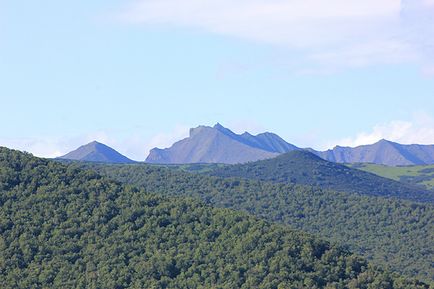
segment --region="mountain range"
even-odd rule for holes
[[[190,129],[189,137],[176,142],[170,148],[153,148],[146,159],[147,163],[164,164],[213,163],[232,164],[244,163],[273,158],[285,153],[296,150],[306,150],[326,160],[339,163],[372,163],[390,166],[423,165],[434,164],[434,145],[421,145],[417,144],[405,145],[383,139],[373,144],[354,147],[346,147],[338,146],[326,151],[319,151],[309,148],[304,149],[287,142],[276,134],[267,132],[256,135],[245,132],[241,134],[237,134],[218,123],[212,127],[208,126],[200,126]],[[119,153],[113,149],[101,143],[94,141],[75,150],[59,158],[61,159],[113,163],[130,163],[135,162]]]
[[[230,164],[243,163],[276,157],[281,154],[302,149],[287,142],[277,135],[269,132],[262,133],[255,136],[249,133],[237,134],[217,123],[214,127],[200,126],[190,130],[190,136],[173,144],[170,148],[163,149],[155,148],[151,150],[146,162],[153,163],[175,164],[186,163],[223,163]],[[434,164],[434,145],[405,145],[389,141],[383,139],[376,143],[352,148],[339,146],[326,151],[319,151],[308,148],[307,150],[326,160],[339,163],[373,163],[391,166]]]
[[[246,132],[242,134],[237,134],[217,123],[214,127],[202,126],[191,129],[189,137],[179,141],[172,145],[172,147],[164,149],[155,148],[151,150],[145,162],[152,163],[176,164],[189,163],[225,163],[229,164],[242,163],[275,157],[282,153],[297,149],[297,147],[288,143],[275,134],[266,132],[255,136]]]
[[[353,148],[337,146],[333,149],[321,152],[319,151],[312,151],[322,158],[330,161],[342,163],[370,163],[381,164],[390,166],[413,165],[421,165],[434,164],[434,145],[421,145],[417,144],[405,145],[383,139],[373,144],[358,146]]]

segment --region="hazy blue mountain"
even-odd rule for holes
[[[96,162],[113,163],[134,163],[134,161],[124,156],[115,150],[106,145],[103,144],[96,141],[87,144],[79,147],[79,148],[63,156],[59,157],[59,159],[73,160],[84,161]]]
[[[179,164],[184,163],[222,163],[231,164],[242,163],[264,159],[275,157],[281,153],[297,149],[297,147],[286,142],[277,135],[270,133],[264,133],[254,136],[246,132],[240,135],[235,133],[219,124],[217,124],[213,127],[201,126],[191,129],[189,137],[175,143],[169,148],[163,149],[155,148],[151,150],[146,162],[153,163]]]
[[[415,144],[409,145],[405,145],[389,141],[383,139],[378,142],[371,145],[364,145],[352,148],[337,146],[333,149],[321,152],[311,150],[323,159],[340,163],[373,163],[391,166],[408,165],[415,165],[434,164],[434,145],[421,145]]]

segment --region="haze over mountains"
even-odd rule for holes
[[[267,132],[254,136],[246,132],[239,135],[217,123],[214,127],[202,126],[191,129],[189,137],[175,143],[172,147],[164,149],[155,148],[151,150],[146,162],[153,163],[178,164],[183,163],[222,163],[231,164],[242,163],[270,158],[295,150],[302,149],[287,142],[277,135]],[[325,151],[307,150],[326,160],[341,163],[352,163],[367,162],[392,166],[405,165],[415,165],[434,164],[434,145],[404,145],[385,140],[381,140],[375,144],[360,146],[354,148],[337,146],[330,150]]]
[[[249,133],[237,134],[217,123],[214,127],[200,126],[190,129],[189,137],[176,142],[169,148],[153,148],[146,159],[147,163],[168,164],[211,163],[234,164],[244,163],[272,158],[291,151],[303,149],[286,141],[276,134],[268,132],[255,135]],[[415,144],[405,145],[382,139],[374,144],[355,147],[346,147],[338,146],[326,151],[317,151],[308,147],[306,150],[326,160],[339,163],[372,163],[390,166],[417,165],[423,165],[434,164],[434,145],[421,145]],[[113,163],[130,163],[135,162],[104,144],[94,141],[79,148],[59,158],[61,159]]]
[[[401,144],[382,139],[375,144],[359,146],[354,148],[337,146],[333,149],[322,152],[314,151],[313,152],[322,158],[330,161],[342,163],[373,163],[391,166],[408,165],[419,165],[434,164],[434,145],[420,145],[416,144],[406,145]]]

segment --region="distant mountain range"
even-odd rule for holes
[[[369,145],[365,145],[352,148],[339,146],[326,151],[317,151],[310,148],[303,149],[287,142],[277,135],[269,132],[253,135],[249,133],[237,134],[217,123],[214,127],[202,126],[190,129],[190,136],[175,143],[171,147],[162,149],[158,148],[152,149],[146,159],[147,163],[169,164],[210,163],[235,164],[251,162],[276,157],[281,154],[296,150],[306,150],[326,160],[339,163],[371,163],[392,166],[415,165],[423,165],[434,164],[434,145],[405,145],[385,140]],[[77,149],[59,158],[61,159],[78,160],[85,161],[115,163],[130,163],[134,162],[106,145],[96,142],[92,142]]]
[[[224,163],[231,164],[242,163],[275,157],[282,153],[298,149],[296,146],[288,143],[275,134],[266,132],[255,136],[246,132],[242,134],[237,134],[217,123],[214,127],[202,126],[191,129],[189,137],[175,143],[169,148],[163,149],[155,148],[151,150],[145,162],[152,163],[177,164],[188,163]]]
[[[243,163],[276,157],[281,154],[302,149],[287,142],[277,135],[267,132],[254,136],[246,132],[239,135],[217,123],[214,127],[202,126],[191,129],[189,137],[175,143],[172,147],[164,149],[155,148],[151,150],[146,162],[168,164],[197,163],[221,163],[232,164]],[[434,145],[404,145],[385,140],[381,140],[375,144],[360,146],[354,148],[337,146],[331,150],[323,151],[317,151],[309,148],[304,150],[309,151],[326,160],[339,163],[370,163],[381,164],[390,166],[434,164]]]
[[[121,154],[115,150],[104,144],[95,141],[87,144],[79,147],[79,148],[65,155],[58,158],[59,159],[70,160],[85,161],[92,162],[115,163],[134,163],[134,161]]]
[[[434,164],[434,145],[419,145],[417,144],[405,145],[389,141],[383,139],[371,145],[367,145],[359,146],[354,148],[337,146],[333,149],[322,152],[311,150],[314,153],[324,159],[335,162],[342,163],[370,163],[381,164],[390,166],[411,165],[421,165]]]

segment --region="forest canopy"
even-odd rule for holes
[[[434,260],[434,206],[429,203],[417,203],[404,200],[331,191],[316,187],[283,183],[277,183],[237,178],[223,178],[191,173],[157,166],[143,164],[137,165],[111,165],[85,164],[100,173],[122,182],[132,184],[146,190],[169,196],[186,196],[198,198],[213,206],[229,208],[241,210],[273,222],[287,224],[294,228],[309,232],[331,241],[347,246],[353,251],[364,256],[373,263],[429,282],[434,282],[434,274],[432,267]]]
[[[429,288],[422,283],[371,266],[363,259],[344,249],[302,232],[284,226],[269,223],[243,213],[221,208],[213,208],[191,198],[167,198],[148,193],[141,189],[111,181],[92,171],[37,158],[0,147],[0,288],[196,288],[200,287],[217,288]]]

